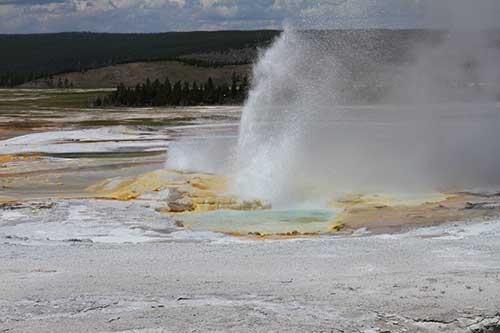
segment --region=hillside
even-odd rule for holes
[[[233,72],[248,73],[250,64],[256,60],[257,49],[269,45],[281,32],[265,30],[261,31],[237,31],[131,34],[73,33],[27,35],[0,35],[0,86],[50,87],[69,86],[85,88],[114,87],[122,81],[130,87],[148,78],[164,80],[167,76],[173,81],[204,81],[210,76],[218,83],[228,83]],[[441,43],[446,37],[446,31],[430,30],[398,30],[369,29],[365,30],[314,30],[301,32],[304,37],[318,43],[342,65],[348,78],[359,83],[373,82],[379,73],[388,67],[396,65],[400,66],[415,60],[413,50],[417,47],[432,47]],[[491,31],[491,48],[500,49],[500,31]]]
[[[268,46],[281,32],[274,30],[254,31],[177,32],[144,34],[88,33],[82,32],[46,34],[0,35],[0,86],[16,86],[36,79],[69,72],[83,72],[93,69],[129,63],[174,60],[203,67],[218,67],[222,65],[234,65],[249,64],[255,60],[256,48]],[[376,62],[388,62],[401,61],[409,44],[431,37],[439,37],[440,33],[420,30],[333,30],[329,31],[308,31],[317,37],[331,39],[334,52],[341,53],[341,58],[350,59],[352,52],[346,46],[355,44],[359,52],[369,51],[377,56]]]
[[[55,87],[59,81],[63,82],[67,81],[71,83],[74,88],[113,88],[122,82],[127,86],[132,87],[149,79],[153,81],[157,79],[161,81],[168,77],[172,82],[181,81],[195,82],[193,81],[205,82],[210,76],[216,84],[226,83],[230,85],[233,72],[242,76],[249,73],[251,69],[251,65],[231,65],[216,67],[203,67],[191,65],[176,61],[158,61],[156,62],[142,62],[122,64],[84,71],[71,72],[58,75],[54,75],[51,82],[46,79],[36,80],[22,85],[23,88],[48,88],[50,85]]]
[[[255,49],[269,44],[281,32],[277,31],[262,30],[260,31],[229,31],[207,32],[180,32],[145,34],[73,33],[41,34],[11,35],[0,35],[0,86],[12,86],[29,81],[35,78],[44,77],[60,73],[81,71],[133,62],[183,59],[184,62],[195,62],[199,65],[205,65],[202,61],[188,58],[192,54],[223,53],[243,49]]]

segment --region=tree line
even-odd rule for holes
[[[145,107],[152,106],[186,106],[209,105],[223,105],[242,104],[246,98],[249,87],[249,81],[248,76],[241,76],[233,73],[231,85],[224,83],[218,85],[214,83],[213,79],[209,77],[205,83],[181,81],[173,83],[167,78],[162,82],[158,79],[152,82],[149,78],[145,83],[138,84],[133,88],[127,87],[122,83],[118,85],[117,89],[107,96],[103,97],[98,97],[93,104],[97,107],[110,106]]]
[[[29,82],[37,80],[41,80],[45,83],[47,88],[68,89],[73,88],[73,83],[66,78],[65,79],[59,78],[56,80],[53,76],[44,74],[29,73],[27,74],[11,72],[5,73],[0,73],[0,87],[12,88],[23,84]]]
[[[223,53],[246,48],[253,48],[266,47],[282,32],[269,30],[259,31],[225,31],[149,33],[142,34],[132,33],[97,33],[81,32],[38,34],[24,34],[14,35],[0,34],[0,76],[10,76],[0,81],[0,86],[15,86],[29,81],[70,72],[82,71],[126,63],[171,60],[175,59],[188,64],[194,64],[198,66],[221,66],[225,64],[223,61],[213,65],[206,62],[187,59],[182,59],[188,55],[218,52]],[[31,72],[41,74],[30,78]]]
[[[3,87],[12,88],[19,85],[23,84],[23,83],[32,81],[41,77],[43,77],[43,74],[28,73],[16,72],[7,72],[3,73],[0,73],[0,87]]]

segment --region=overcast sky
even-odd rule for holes
[[[428,2],[440,0],[0,0],[0,33],[54,32],[65,31],[130,32],[152,32],[175,31],[280,28],[287,23],[297,26],[313,27],[320,26],[332,28],[377,27],[405,28],[423,26],[429,13]]]

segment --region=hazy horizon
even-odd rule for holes
[[[135,34],[142,35],[147,35],[175,33],[212,33],[223,32],[268,31],[284,32],[285,28],[277,29],[256,28],[254,29],[231,29],[209,30],[170,30],[150,32],[138,32],[132,31],[128,32],[124,31],[116,32],[112,32],[92,30],[69,30],[49,32],[18,32],[6,33],[0,32],[0,35],[8,36],[9,35],[21,35],[66,34],[78,33],[85,34],[85,33],[92,34],[118,34],[131,35]],[[399,27],[391,28],[367,27],[355,27],[353,28],[334,28],[326,29],[316,28],[295,30],[298,31],[385,31],[423,31],[446,32],[450,30],[446,28],[432,27],[405,27],[397,28]],[[484,29],[485,32],[492,31],[500,31],[500,27],[495,27],[488,29]],[[463,31],[468,31],[468,29],[463,29]]]
[[[0,0],[0,34],[73,32],[142,33],[199,31],[283,29],[288,24],[310,28],[328,26],[332,28],[351,29],[375,28],[382,29],[401,29],[438,28],[447,25],[446,17],[436,21],[436,15],[440,15],[430,0],[389,0],[382,3],[372,0],[347,1],[343,0],[328,0],[320,2],[301,0],[260,0],[254,1],[228,0]],[[498,7],[493,0],[483,0],[475,4],[492,8],[486,12],[493,17],[500,15]],[[493,23],[493,27],[500,27],[500,23]]]

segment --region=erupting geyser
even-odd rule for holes
[[[327,19],[319,20],[321,26],[301,23],[285,30],[254,66],[252,88],[243,111],[237,142],[229,153],[227,140],[220,149],[210,144],[208,150],[202,145],[179,145],[172,149],[173,156],[168,165],[190,169],[227,173],[231,178],[231,190],[243,198],[269,200],[274,207],[323,206],[340,193],[425,193],[437,191],[496,190],[500,189],[500,109],[496,103],[500,92],[500,60],[497,18],[500,14],[500,3],[494,0],[472,1],[463,0],[419,1],[421,17],[413,18],[423,30],[331,30]],[[341,2],[339,6],[353,6],[354,2]],[[214,163],[214,156],[225,165]]]
[[[320,204],[341,192],[420,192],[496,188],[500,185],[500,110],[496,104],[500,75],[498,44],[492,32],[494,21],[487,19],[498,17],[500,5],[495,1],[460,1],[429,2],[425,19],[427,26],[441,30],[416,32],[408,44],[397,45],[390,32],[350,30],[346,31],[287,29],[271,48],[264,53],[254,68],[253,87],[243,112],[235,158],[233,188],[242,196],[268,199],[275,205]]]

